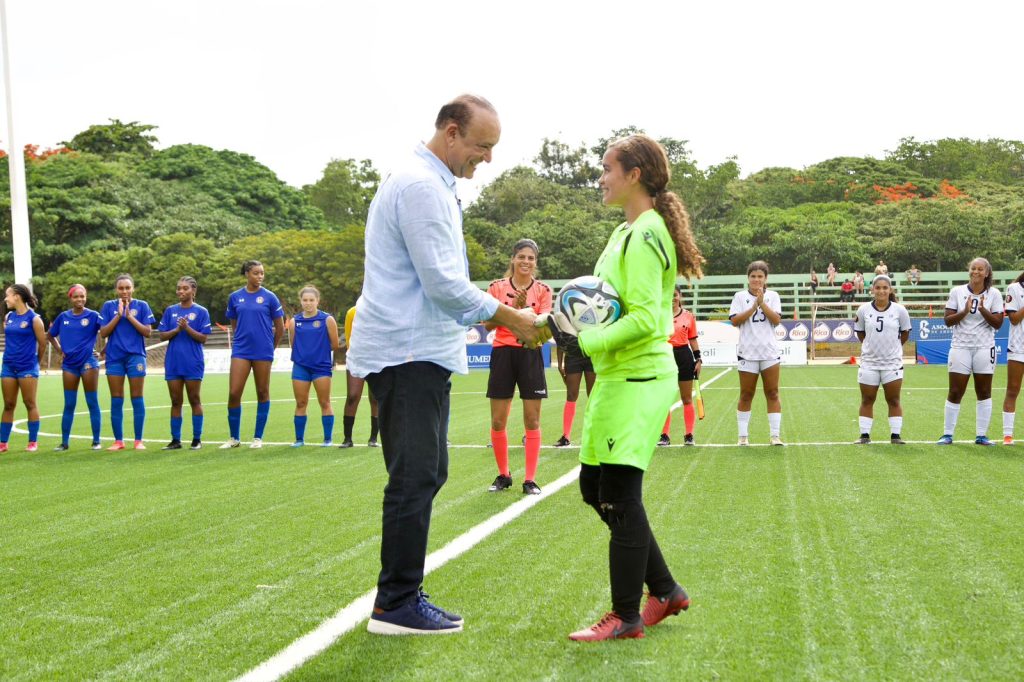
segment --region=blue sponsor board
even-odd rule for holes
[[[925,340],[916,342],[916,364],[947,364],[952,340],[951,339]],[[996,337],[997,364],[1007,364],[1007,339]]]
[[[492,344],[466,344],[468,364],[470,369],[485,369],[489,368],[490,358],[492,350]],[[544,366],[549,368],[551,361],[551,354],[554,346],[549,343],[542,346],[542,352],[544,360]]]
[[[913,318],[910,341],[923,341],[952,340],[953,329],[945,325],[943,318]],[[994,337],[998,340],[1008,340],[1010,324],[1008,319],[1004,319],[1002,326],[996,332]]]

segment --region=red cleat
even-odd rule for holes
[[[8,451],[8,443],[0,443],[0,453],[3,453]]]
[[[125,449],[125,445],[123,440],[116,440],[112,445],[107,448],[108,451],[119,451]]]
[[[590,627],[570,634],[569,638],[574,641],[601,641],[615,639],[644,638],[644,625],[641,619],[631,623],[624,622],[615,612],[608,612],[597,623]]]
[[[146,446],[142,440],[135,440],[134,443],[134,450],[147,450]]]
[[[641,614],[645,626],[649,627],[657,624],[666,618],[677,614],[688,609],[690,602],[688,595],[683,587],[677,584],[671,593],[665,597],[659,597],[649,594]]]

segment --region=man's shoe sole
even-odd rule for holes
[[[457,633],[462,631],[462,623],[453,623],[454,627],[434,630],[426,630],[410,628],[371,618],[368,622],[367,629],[370,633],[381,635],[440,635]]]

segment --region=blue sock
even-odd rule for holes
[[[124,397],[111,397],[111,422],[114,439],[117,441],[123,441],[123,415]]]
[[[70,435],[74,419],[74,414],[77,404],[78,390],[64,390],[64,407],[61,424],[62,438],[62,444],[67,445],[69,442]]]
[[[13,422],[0,422],[0,442],[5,443],[9,442],[10,435],[12,431],[13,426]]]
[[[269,417],[270,405],[270,401],[257,403],[256,420],[254,438],[262,438]]]
[[[101,414],[97,391],[85,392],[85,397],[90,416],[90,423],[94,442],[99,442],[100,438],[101,424]]]
[[[228,408],[228,418],[230,434],[230,437],[235,440],[240,440],[240,426],[242,415],[242,408],[240,406],[235,408]]]
[[[182,416],[174,417],[170,417],[170,428],[172,441],[181,441],[181,435],[183,420]]]
[[[133,411],[133,423],[135,440],[140,441],[143,439],[143,432],[146,412],[144,398],[142,397],[133,397],[131,400]]]
[[[38,439],[38,435],[40,428],[40,421],[28,421],[28,428],[29,436],[28,438],[29,442],[36,442]]]
[[[201,439],[203,428],[204,418],[203,420],[203,415],[192,415],[192,422],[193,438],[198,440]]]
[[[334,424],[335,419],[333,415],[322,415],[321,419],[324,433],[324,441],[328,442],[332,441]]]
[[[307,422],[307,415],[298,416],[297,414],[293,419],[294,425],[296,443],[304,441],[304,435]]]

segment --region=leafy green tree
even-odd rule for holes
[[[901,164],[926,177],[937,179],[978,180],[1010,184],[1016,184],[1024,181],[1024,142],[998,139],[979,140],[946,138],[929,142],[919,142],[912,137],[902,138],[897,149],[887,153],[887,159]]]
[[[125,123],[117,119],[111,119],[109,124],[94,125],[76,135],[69,141],[63,141],[62,145],[74,150],[94,154],[106,160],[115,160],[123,155],[136,155],[144,159],[152,156],[157,138],[149,133],[157,126],[142,124],[136,121]]]
[[[309,198],[311,204],[322,211],[328,224],[339,228],[354,224],[365,224],[370,203],[382,178],[368,159],[357,162],[353,159],[333,159],[326,167],[321,178],[315,184],[306,186],[302,189]]]
[[[573,149],[568,145],[557,140],[544,138],[541,149],[534,161],[538,168],[541,176],[560,185],[575,188],[595,187],[601,172],[585,146]]]

